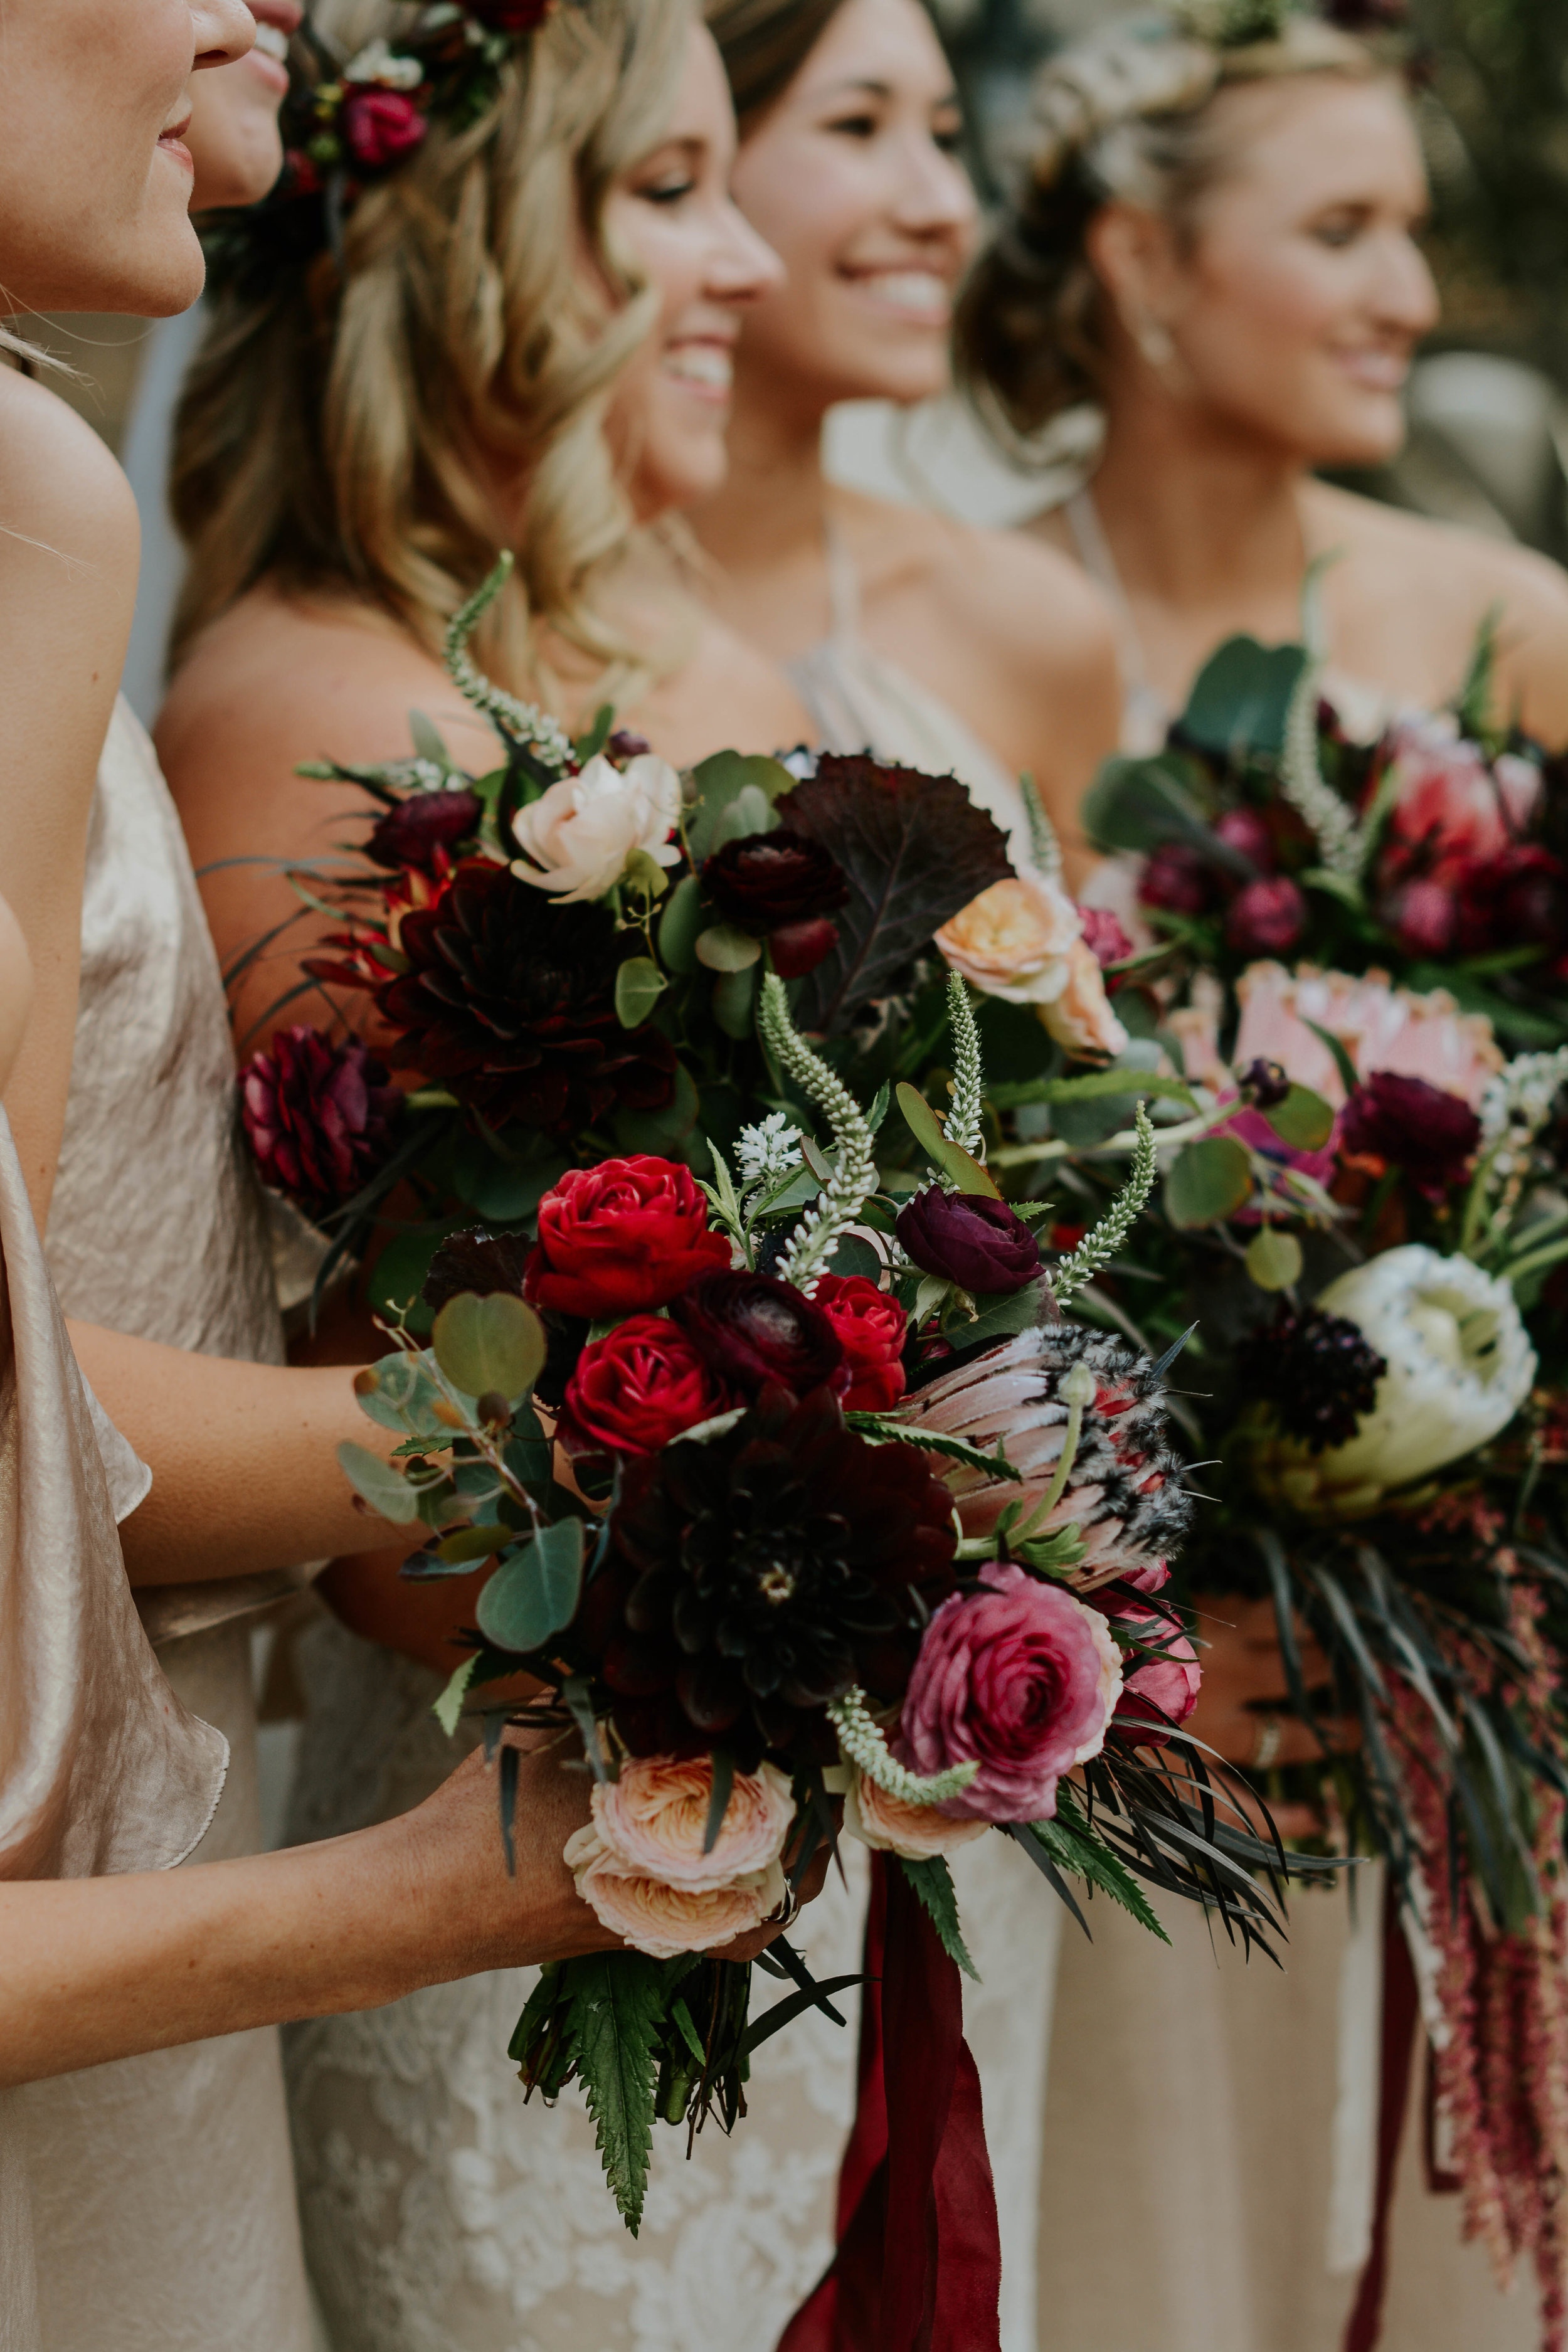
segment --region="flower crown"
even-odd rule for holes
[[[553,12],[557,0],[431,0],[403,34],[377,37],[341,66],[308,25],[296,44],[291,87],[281,113],[286,154],[282,174],[265,202],[245,213],[219,216],[205,231],[210,277],[220,285],[243,281],[249,292],[262,289],[285,268],[302,266],[330,249],[342,266],[342,225],[363,190],[385,178],[422,145],[434,120],[464,129],[480,119],[498,93],[500,73]]]
[[[1316,8],[1300,6],[1300,0],[1176,0],[1171,11],[1182,35],[1219,50],[1246,47],[1281,39],[1292,16],[1311,16],[1344,33],[1363,36],[1399,30],[1408,20],[1407,0],[1322,0]]]

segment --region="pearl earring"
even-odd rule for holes
[[[1130,322],[1132,337],[1146,362],[1156,373],[1163,373],[1176,358],[1176,347],[1168,328],[1151,314],[1140,309]]]

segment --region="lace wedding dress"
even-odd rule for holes
[[[262,1202],[238,1128],[232,1048],[220,974],[175,812],[145,732],[121,703],[105,745],[89,834],[79,1009],[65,1131],[47,1243],[49,1263],[65,1312],[85,1321],[208,1354],[278,1361],[283,1353]],[[310,2352],[311,2332],[294,2202],[277,2034],[268,2030],[153,2053],[37,2085],[19,2095],[31,2168],[40,2316],[47,2352]],[[178,1699],[228,1738],[232,1760],[220,1805],[200,1849],[203,1862],[256,1851],[260,1840],[247,1627],[257,1610],[292,1587],[289,1576],[226,1580],[142,1592],[142,1617]]]

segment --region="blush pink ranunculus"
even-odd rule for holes
[[[1166,1613],[1152,1610],[1127,1606],[1117,1611],[1112,1622],[1146,1644],[1146,1654],[1123,1658],[1123,1690],[1113,1718],[1116,1730],[1142,1744],[1158,1745],[1186,1721],[1195,1707],[1202,1680],[1202,1669],[1193,1643]]]
[[[721,1832],[710,1853],[703,1850],[714,1779],[710,1757],[653,1756],[628,1759],[616,1781],[595,1784],[592,1797],[594,1826],[603,1844],[626,1869],[690,1891],[710,1891],[730,1885],[776,1863],[782,1853],[795,1812],[790,1780],[780,1769],[764,1760],[754,1773],[735,1773]]]
[[[1397,861],[1403,853],[1419,852],[1423,866],[1438,883],[1457,882],[1470,864],[1500,856],[1529,819],[1542,787],[1541,771],[1531,762],[1505,753],[1489,767],[1478,745],[1460,737],[1458,723],[1449,713],[1405,719],[1393,730],[1388,745],[1394,795],[1386,835],[1386,852]]]
[[[1103,1618],[1057,1584],[1040,1580],[1011,1564],[990,1562],[981,1571],[982,1591],[974,1596],[954,1595],[937,1610],[924,1633],[901,1713],[900,1758],[926,1776],[973,1759],[981,1767],[973,1781],[944,1808],[952,1815],[999,1822],[1051,1818],[1060,1775],[1099,1752],[1122,1688],[1121,1657]]]
[[[857,1769],[844,1799],[843,1829],[870,1848],[887,1851],[910,1860],[922,1860],[942,1854],[984,1833],[990,1824],[984,1818],[957,1818],[940,1808],[899,1798]]]
[[[633,1870],[605,1844],[595,1827],[587,1825],[574,1832],[563,1852],[578,1894],[605,1926],[635,1949],[661,1959],[717,1948],[760,1925],[784,1900],[786,1888],[782,1867],[777,1862],[729,1885],[716,1888],[677,1886]]]

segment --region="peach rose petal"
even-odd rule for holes
[[[785,1885],[782,1866],[776,1862],[729,1886],[699,1890],[677,1887],[628,1870],[603,1843],[591,1824],[577,1831],[568,1842],[563,1856],[573,1874],[577,1893],[605,1927],[633,1948],[660,1960],[721,1947],[762,1924],[784,1900]]]
[[[940,1855],[984,1833],[990,1825],[983,1820],[951,1818],[932,1806],[914,1803],[895,1796],[856,1769],[844,1800],[843,1829],[872,1849],[890,1852],[909,1860],[921,1860]]]
[[[795,1813],[790,1780],[780,1769],[764,1761],[754,1774],[735,1773],[721,1833],[711,1853],[703,1851],[713,1785],[711,1759],[705,1756],[691,1759],[659,1757],[629,1759],[615,1782],[596,1784],[592,1798],[595,1828],[606,1849],[630,1871],[696,1892],[724,1887],[778,1861]]]
[[[935,943],[948,963],[984,993],[1013,1003],[1043,1004],[1055,999],[1069,983],[1068,954],[1080,937],[1081,922],[1076,908],[1061,890],[1050,883],[1013,877],[992,886],[936,932]]]

